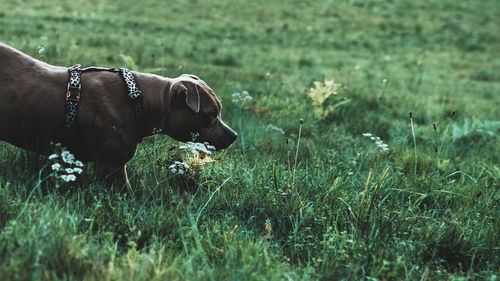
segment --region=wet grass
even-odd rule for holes
[[[78,184],[68,185],[52,177],[40,183],[40,171],[49,161],[1,142],[0,149],[0,274],[2,280],[283,280],[373,279],[390,280],[497,279],[500,272],[500,166],[500,118],[497,107],[500,101],[500,38],[498,14],[500,6],[496,1],[465,2],[447,1],[283,1],[187,1],[175,3],[116,1],[3,1],[0,9],[0,40],[35,57],[56,65],[126,66],[171,77],[192,72],[208,82],[223,102],[223,117],[242,137],[229,149],[215,156],[222,160],[192,168],[188,174],[173,176],[167,166],[186,155],[178,150],[179,143],[159,135],[144,140],[128,169],[136,197],[120,195],[94,181],[88,165]],[[325,108],[349,99],[320,119],[307,92],[315,83],[333,79],[341,86],[324,103]],[[231,94],[246,90],[254,98],[242,108],[233,103]],[[371,133],[389,146],[386,152],[364,133]],[[304,119],[299,145],[299,120]]]

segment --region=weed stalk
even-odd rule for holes
[[[413,117],[413,115],[411,111],[409,114],[411,126],[413,139],[414,147],[414,160],[415,164],[414,171],[415,175],[417,172],[417,156],[416,141],[414,128]]]
[[[37,183],[33,189],[31,191],[25,201],[23,207],[21,211],[16,218],[17,221],[22,215],[25,211],[28,205],[30,200],[33,195],[45,180],[47,180],[51,175],[52,177],[52,173],[42,178],[42,174],[44,170],[48,165],[48,163],[47,163],[39,170]]]
[[[435,123],[433,125],[434,135],[435,133],[435,138],[434,151],[437,155],[437,163],[439,163],[439,155],[438,144],[438,140],[437,127]]]
[[[242,120],[241,115],[242,113],[240,109],[239,127],[240,128],[239,132],[239,135],[241,139],[242,149],[243,154],[245,155],[246,151],[245,147],[245,143],[243,131],[242,126]]]
[[[450,127],[450,123],[447,124],[449,125],[447,125],[445,130],[444,131],[442,139],[441,144],[438,151],[441,152],[443,149],[444,143]],[[456,112],[454,111],[452,111],[449,115],[450,118],[454,118],[452,117],[454,116]]]
[[[153,129],[154,138],[153,151],[153,161],[152,165],[153,171],[153,175],[157,186],[159,182],[157,175],[157,169],[156,165],[157,155],[157,151],[158,147],[157,142],[157,133],[159,133],[161,132],[156,130],[158,129]]]
[[[292,179],[292,183],[295,183],[294,179],[295,177],[297,163],[298,157],[299,146],[300,144],[301,132],[303,123],[303,119],[300,119],[299,124],[299,131],[297,145],[295,157],[294,166],[293,174]]]
[[[370,180],[373,170],[373,168],[370,168],[367,179],[365,185],[364,190],[362,194],[361,200],[359,204],[358,211],[358,218],[361,218],[361,214],[363,209],[364,199],[365,201],[366,193],[367,193]]]

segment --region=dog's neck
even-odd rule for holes
[[[139,143],[145,137],[158,133],[158,130],[162,128],[163,119],[168,115],[169,104],[168,106],[167,92],[170,87],[170,79],[152,74],[134,72],[138,87],[139,87],[142,93],[142,113],[143,115],[138,125],[139,127]]]

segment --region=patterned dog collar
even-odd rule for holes
[[[73,66],[68,70],[70,74],[66,95],[66,130],[71,130],[75,127],[78,105],[80,100],[81,86],[81,67],[78,63],[77,65]]]

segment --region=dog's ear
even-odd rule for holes
[[[187,86],[186,103],[195,113],[199,113],[200,109],[200,97],[197,85],[193,83],[189,82],[186,82]]]
[[[200,98],[197,86],[193,83],[188,82],[186,83],[178,82],[173,85],[172,86],[171,90],[173,94],[174,95],[185,96],[186,105],[192,110],[196,113],[199,113],[200,109]]]

